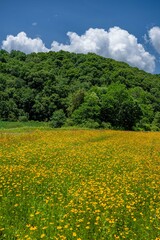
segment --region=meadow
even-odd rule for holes
[[[104,130],[49,130],[33,129],[28,131],[4,130],[0,130],[0,205],[0,239],[7,240],[38,240],[42,239],[69,240],[113,240],[117,239],[140,240],[156,240],[160,239],[160,133],[158,132],[131,132]]]

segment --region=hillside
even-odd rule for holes
[[[153,75],[132,67],[124,63],[109,59],[104,58],[91,53],[85,55],[66,52],[62,51],[58,52],[39,53],[25,54],[16,50],[9,53],[0,49],[0,120],[19,121],[35,120],[40,121],[51,121],[53,127],[70,126],[75,126],[99,128],[108,128],[132,130],[160,130],[160,75]]]

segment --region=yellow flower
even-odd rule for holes
[[[57,230],[61,230],[63,228],[61,226],[57,226]]]
[[[37,215],[41,213],[38,211],[34,214]]]
[[[75,237],[77,236],[77,235],[74,231],[72,235]]]
[[[100,218],[98,215],[96,218],[96,220],[97,222]]]
[[[49,227],[45,226],[42,228],[44,230],[48,228]]]
[[[44,238],[45,236],[45,234],[41,234],[41,236],[39,237]]]
[[[30,229],[32,231],[36,230],[38,228],[35,226],[31,226]]]

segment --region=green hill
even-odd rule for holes
[[[34,53],[27,55],[18,51],[13,51],[10,53],[0,49],[0,119],[6,121],[25,121],[29,120],[46,121],[51,121],[53,127],[70,126],[75,126],[99,128],[108,128],[132,130],[160,130],[160,75],[153,75],[132,67],[125,63],[101,57],[91,53],[87,54],[78,54],[61,51],[60,52]]]

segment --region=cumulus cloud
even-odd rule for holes
[[[85,34],[80,36],[73,32],[68,32],[67,34],[71,43],[66,45],[65,44],[61,44],[55,41],[52,43],[51,48],[52,51],[56,51],[63,50],[72,52],[81,53],[93,52],[97,54],[108,58],[112,58],[119,61],[124,61],[132,66],[137,67],[144,70],[148,72],[153,72],[155,68],[155,57],[146,52],[143,46],[138,43],[137,39],[134,35],[130,34],[125,30],[118,27],[114,27],[106,31],[103,29],[95,29],[91,28],[85,32]]]
[[[69,38],[69,44],[65,44],[53,41],[51,45],[51,49],[47,49],[44,44],[40,38],[32,39],[27,37],[27,36],[23,31],[16,36],[9,35],[5,41],[3,41],[2,48],[10,52],[13,49],[22,51],[26,53],[36,52],[59,51],[61,50],[78,53],[85,53],[92,52],[104,57],[108,58],[112,58],[119,61],[124,61],[132,66],[137,67],[144,70],[148,72],[154,72],[155,66],[155,57],[149,54],[144,48],[140,43],[139,45],[137,38],[133,35],[122,29],[118,27],[113,27],[107,31],[103,29],[95,29],[91,28],[86,31],[83,35],[79,35],[74,32],[68,32],[67,34]]]
[[[151,28],[148,33],[149,33],[149,37],[151,42],[153,46],[160,55],[160,27],[156,26],[152,28]]]
[[[20,32],[17,36],[9,35],[7,37],[2,43],[2,49],[3,49],[9,52],[12,50],[18,50],[27,53],[27,54],[33,52],[47,52],[48,50],[45,46],[41,39],[39,38],[32,39],[28,37],[27,36],[25,32]]]

